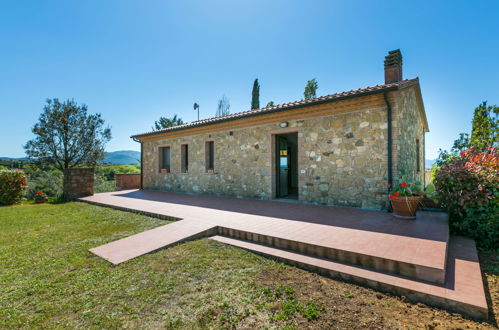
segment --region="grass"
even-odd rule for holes
[[[0,208],[0,327],[40,327],[44,328],[63,327],[159,327],[229,327],[253,320],[261,324],[272,324],[271,313],[266,311],[266,306],[280,298],[269,301],[263,290],[254,285],[255,275],[270,267],[283,267],[273,261],[205,239],[187,243],[144,256],[115,267],[90,253],[88,249],[123,237],[168,223],[162,220],[80,203],[35,205],[31,204]]]
[[[460,326],[480,327],[484,325],[443,311],[409,303],[402,299],[350,284],[332,280],[207,239],[198,240],[158,251],[115,266],[91,254],[88,249],[123,237],[169,223],[163,220],[80,203],[40,204],[26,204],[0,208],[0,328],[209,328],[347,328],[363,326],[370,327],[413,327],[422,328],[440,324]],[[499,290],[494,276],[490,282],[494,303]],[[497,257],[492,254],[489,268],[497,269]]]

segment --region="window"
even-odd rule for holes
[[[186,144],[182,144],[181,147],[181,172],[183,173],[187,173],[188,171],[189,164],[188,155],[188,145]]]
[[[420,158],[420,150],[419,139],[416,139],[416,156],[417,168],[417,172],[419,173],[421,169]]]
[[[160,171],[162,170],[166,170],[166,172],[169,172],[170,170],[170,147],[160,147],[159,150],[159,157]]]
[[[207,141],[205,145],[206,165],[206,171],[213,171],[214,169],[214,141]]]

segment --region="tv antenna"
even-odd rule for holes
[[[198,117],[197,119],[199,122],[199,104],[195,103],[194,102],[193,108],[195,111],[196,109],[198,113]]]

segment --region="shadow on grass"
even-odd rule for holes
[[[499,276],[499,256],[497,251],[481,251],[479,257],[482,269],[482,278],[484,286],[485,294],[487,302],[489,315],[489,322],[493,325],[497,327],[499,326],[497,316],[494,311],[493,298],[492,300],[491,292],[492,288],[489,287],[488,277],[495,277]]]

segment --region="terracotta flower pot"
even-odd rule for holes
[[[39,196],[35,197],[35,203],[44,203],[48,201],[48,196]]]
[[[419,205],[421,198],[420,196],[415,196],[413,197],[395,197],[392,201],[393,212],[395,217],[406,219],[416,219],[416,211]]]

